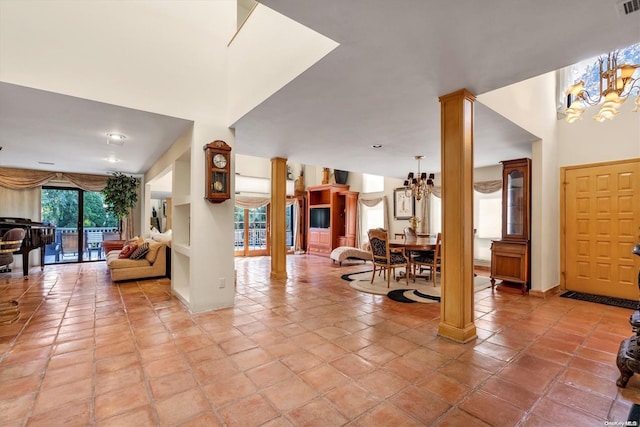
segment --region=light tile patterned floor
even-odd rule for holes
[[[477,340],[464,346],[436,336],[440,304],[402,304],[381,296],[357,293],[340,278],[342,274],[371,268],[365,264],[338,267],[325,258],[313,256],[289,256],[287,281],[269,279],[270,258],[237,259],[238,277],[236,307],[192,316],[170,293],[169,279],[112,283],[104,263],[46,267],[44,274],[32,267],[28,281],[17,272],[0,275],[1,298],[19,298],[22,315],[17,323],[0,327],[0,425],[5,426],[319,426],[422,426],[426,425],[495,426],[604,425],[605,421],[625,421],[632,402],[640,403],[640,379],[634,375],[626,389],[617,389],[615,357],[620,341],[630,335],[629,310],[553,297],[546,300],[506,291],[476,293]]]

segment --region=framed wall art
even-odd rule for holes
[[[415,200],[412,194],[404,189],[406,188],[396,188],[394,191],[394,218],[398,220],[407,220],[414,216],[415,216]]]

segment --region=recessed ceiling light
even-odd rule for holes
[[[112,157],[108,157],[110,158],[106,158],[105,160],[110,163],[116,163],[120,162],[120,160],[116,158]]]
[[[39,164],[46,165],[53,165],[56,163],[44,161],[38,161]]]
[[[124,143],[125,138],[127,137],[121,134],[111,133],[107,133],[107,137],[108,135],[107,144],[111,145],[122,146]]]
[[[375,145],[371,145],[371,148],[378,149],[383,148],[383,145],[379,144],[373,144]]]

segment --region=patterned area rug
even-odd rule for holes
[[[561,297],[591,302],[608,305],[635,310],[640,308],[639,302],[631,300],[619,298],[609,297],[573,291],[567,291],[561,295]]]
[[[387,280],[381,275],[375,277],[372,284],[371,279],[372,271],[343,275],[343,279],[349,281],[349,286],[356,290],[368,293],[380,295],[386,295],[390,298],[396,301],[401,302],[435,303],[440,302],[440,295],[441,289],[439,279],[438,279],[434,288],[432,281],[422,278],[418,279],[414,283],[410,278],[408,287],[404,279],[396,280],[392,278],[389,289],[387,286]],[[481,276],[476,276],[474,279],[475,292],[491,287],[489,277]]]

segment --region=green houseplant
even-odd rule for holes
[[[101,191],[104,196],[107,211],[113,214],[118,220],[120,231],[122,231],[122,219],[128,215],[131,209],[136,206],[138,199],[138,195],[137,191],[140,184],[140,179],[132,176],[128,176],[120,172],[116,172],[107,179],[106,187]]]

